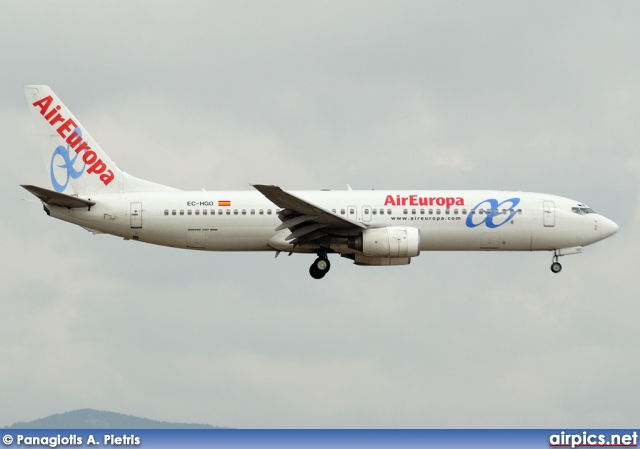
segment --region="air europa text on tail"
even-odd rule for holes
[[[70,118],[63,118],[58,111],[62,108],[60,105],[53,106],[53,97],[49,95],[33,103],[32,106],[40,108],[40,113],[66,142],[78,155],[82,153],[82,159],[88,166],[86,173],[98,175],[100,180],[105,186],[112,182],[115,176],[113,172],[102,159],[100,159],[83,138],[75,130],[79,126]]]

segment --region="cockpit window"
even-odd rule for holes
[[[572,207],[572,212],[577,214],[580,215],[584,215],[592,213],[596,213],[590,208],[586,207]]]

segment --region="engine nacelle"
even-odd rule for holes
[[[366,230],[356,237],[349,239],[349,248],[355,249],[361,252],[364,256],[382,258],[408,258],[420,255],[420,233],[419,229],[410,227],[386,227]]]

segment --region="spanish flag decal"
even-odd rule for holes
[[[229,200],[221,200],[219,201],[218,202],[218,207],[229,206],[231,206],[231,201]]]

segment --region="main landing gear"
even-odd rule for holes
[[[562,266],[558,261],[558,256],[557,252],[554,252],[554,255],[552,259],[552,263],[550,268],[553,273],[558,273],[562,270]]]
[[[311,276],[315,279],[321,279],[329,272],[330,268],[330,263],[328,259],[326,254],[319,254],[317,259],[313,263],[310,267],[309,271]]]

